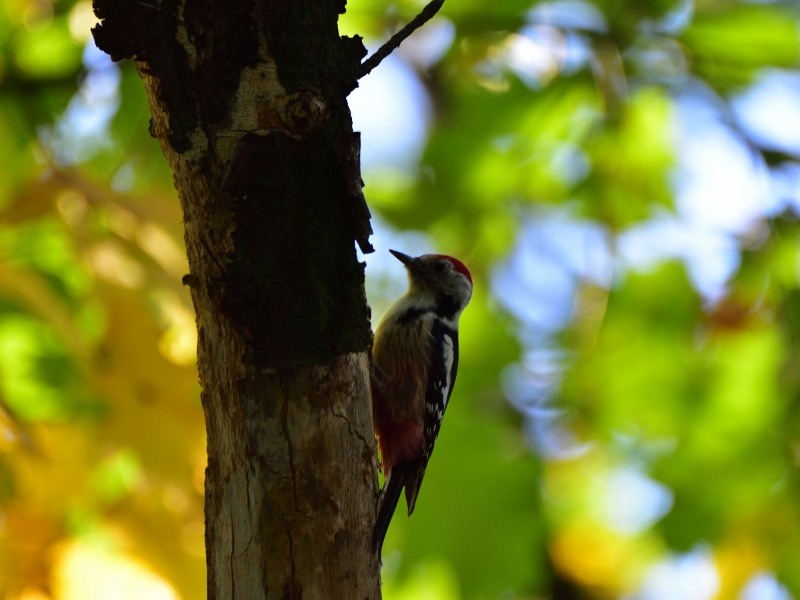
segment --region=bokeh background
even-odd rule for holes
[[[362,131],[365,190],[375,218],[375,254],[367,256],[368,295],[377,319],[406,287],[402,267],[387,253],[390,247],[414,254],[435,250],[461,257],[473,272],[477,291],[462,320],[462,364],[452,403],[413,518],[398,513],[385,543],[385,600],[787,600],[800,597],[800,89],[799,3],[785,0],[448,0],[440,14],[365,80],[349,98],[356,129]],[[189,600],[205,598],[202,497],[205,444],[195,362],[196,337],[191,302],[179,279],[186,271],[179,206],[165,160],[148,131],[149,109],[132,63],[114,64],[92,44],[89,31],[95,21],[89,0],[0,0],[0,597],[4,600]],[[418,0],[349,0],[340,32],[363,35],[372,50],[422,7]]]

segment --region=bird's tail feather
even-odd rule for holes
[[[413,470],[414,462],[402,462],[394,465],[388,473],[380,495],[378,513],[372,539],[373,552],[377,552],[380,557],[384,539],[406,481]]]
[[[419,467],[410,472],[406,477],[405,484],[405,493],[408,510],[408,516],[410,517],[414,510],[419,491],[426,469],[426,463],[422,463]]]

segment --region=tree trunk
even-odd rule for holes
[[[354,239],[368,252],[369,216],[361,191],[357,143],[345,97],[355,86],[355,72],[365,52],[360,40],[338,37],[337,16],[344,11],[345,0],[93,0],[100,23],[93,32],[98,46],[117,60],[133,57],[144,81],[152,110],[151,133],[158,139],[172,170],[184,213],[186,243],[191,273],[183,279],[191,288],[199,332],[198,359],[208,439],[208,468],[206,472],[206,539],[209,599],[380,599],[379,563],[369,550],[377,496],[375,446],[371,428],[367,350],[372,336],[363,288],[363,266],[356,261]]]

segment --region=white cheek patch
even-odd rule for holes
[[[452,338],[448,335],[443,335],[443,342],[442,346],[443,352],[443,357],[445,365],[445,373],[446,381],[445,385],[442,389],[443,395],[443,407],[446,408],[449,394],[452,384],[451,378],[454,359],[454,350]]]

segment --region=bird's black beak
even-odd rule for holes
[[[393,250],[389,250],[391,254],[392,254],[408,268],[412,268],[415,264],[415,259],[412,257],[398,251]]]

